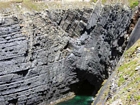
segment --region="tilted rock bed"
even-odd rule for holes
[[[94,10],[90,9],[76,10],[66,10],[46,11],[39,13],[32,13],[20,15],[19,17],[11,16],[5,17],[0,20],[0,87],[0,104],[3,105],[15,104],[22,105],[36,105],[43,102],[48,103],[56,100],[63,97],[75,88],[70,86],[86,80],[98,90],[103,80],[109,76],[116,65],[118,61],[122,54],[127,42],[127,37],[125,36],[130,23],[131,15],[131,11],[122,7],[121,5],[116,5],[114,6],[106,6],[102,8],[97,6]]]

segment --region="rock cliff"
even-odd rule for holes
[[[0,19],[0,86],[0,105],[9,105],[11,104],[16,105],[36,105],[43,102],[48,103],[63,97],[75,88],[77,88],[71,85],[86,80],[95,87],[95,91],[99,89],[101,84],[104,79],[108,78],[112,71],[116,65],[124,50],[127,42],[127,28],[129,27],[131,16],[131,11],[127,9],[120,5],[116,5],[112,6],[105,6],[101,8],[101,6],[96,6],[94,10],[90,9],[76,10],[64,10],[46,11],[38,13],[32,13],[22,14],[18,17],[14,16],[10,16],[4,17]]]
[[[136,41],[133,46],[132,46],[127,50],[124,53],[115,70],[110,77],[104,84],[100,90],[99,93],[96,98],[92,105],[121,105],[139,105],[140,103],[140,75],[140,60],[139,62],[140,56],[140,40],[136,40]],[[133,43],[134,39],[132,42]],[[136,28],[138,28],[137,26]]]

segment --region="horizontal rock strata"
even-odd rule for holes
[[[0,19],[0,105],[7,105],[11,104],[16,105],[36,105],[44,101],[44,102],[48,103],[55,100],[60,98],[71,90],[70,86],[80,81],[87,80],[93,85],[97,88],[105,78],[107,78],[116,64],[122,54],[127,42],[125,35],[130,22],[131,15],[131,11],[125,9],[119,5],[113,6],[105,6],[102,10],[98,7],[93,10],[89,9],[78,10],[66,10],[46,11],[39,13],[29,13],[22,15],[18,17],[12,16],[5,17]]]

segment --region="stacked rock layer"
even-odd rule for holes
[[[113,6],[106,6],[102,8],[96,7],[93,11],[92,9],[74,10],[64,10],[46,11],[39,13],[31,13],[22,15],[18,17],[14,16],[8,16],[0,19],[0,105],[7,105],[11,104],[18,105],[36,105],[43,102],[50,103],[48,102],[54,101],[60,98],[71,91],[71,85],[85,80],[89,81],[90,84],[94,85],[95,90],[99,88],[103,80],[111,73],[118,61],[122,54],[127,42],[126,37],[127,29],[129,25],[131,17],[131,11],[128,10],[119,5]]]

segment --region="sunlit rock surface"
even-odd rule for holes
[[[74,87],[76,83],[86,80],[95,87],[95,91],[99,88],[102,82],[112,71],[117,63],[119,59],[122,54],[127,42],[126,37],[127,29],[129,25],[131,16],[131,11],[126,9],[119,5],[113,6],[106,6],[102,8],[96,7],[93,12],[92,9],[74,10],[66,10],[46,11],[39,13],[32,13],[20,15],[19,17],[13,16],[2,17],[0,20],[0,104],[3,105],[15,104],[22,105],[36,105],[43,102],[48,103],[56,100],[63,97],[65,95],[70,91],[74,91]]]

